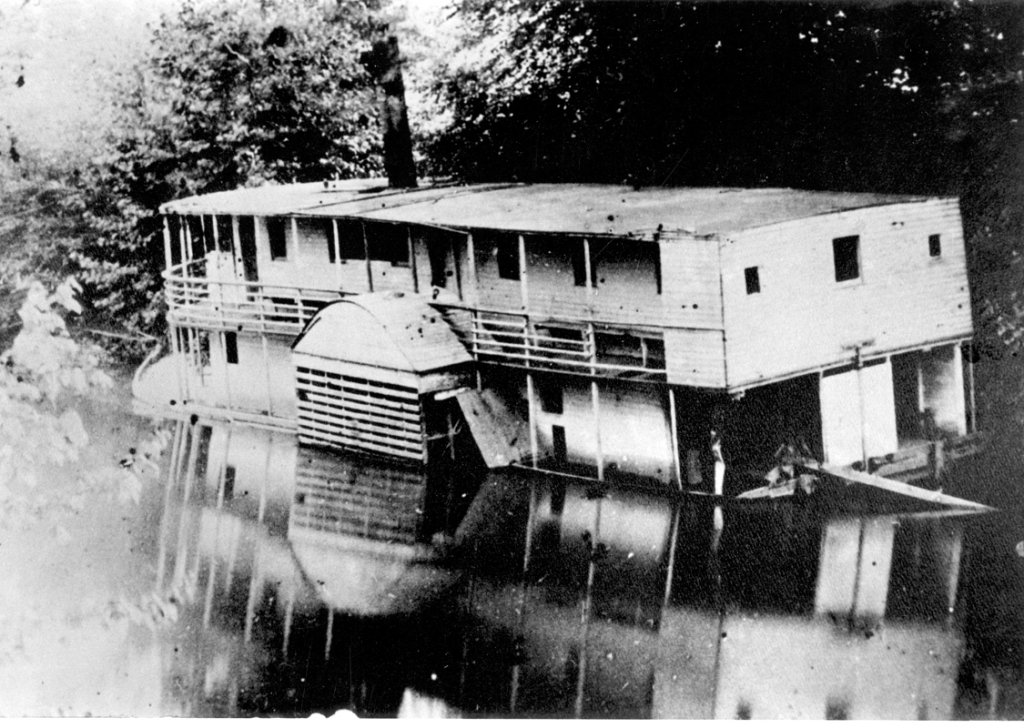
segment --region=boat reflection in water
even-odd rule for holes
[[[826,501],[751,503],[725,508],[723,531],[715,531],[714,503],[667,493],[599,489],[590,481],[509,470],[476,477],[471,467],[431,473],[298,447],[290,433],[193,421],[179,424],[169,470],[158,566],[159,588],[184,602],[163,661],[165,711],[194,715],[305,714],[348,709],[365,716],[424,715],[704,718],[953,718],[962,645],[957,599],[964,518],[939,512],[849,514]]]

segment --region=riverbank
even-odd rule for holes
[[[4,575],[0,595],[0,716],[160,715],[160,655],[151,632],[118,615],[117,604],[139,598],[152,586],[160,501],[156,473],[142,475],[137,489],[130,485],[131,460],[138,443],[152,437],[156,424],[132,414],[129,372],[115,372],[113,389],[74,402],[90,439],[78,461],[45,469],[32,492],[21,494],[39,507],[5,533],[0,544],[0,569]]]

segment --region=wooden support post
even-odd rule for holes
[[[299,240],[297,220],[294,216],[290,218],[290,225],[292,245],[290,254],[289,255],[288,242],[286,238],[286,259],[298,259]]]
[[[165,261],[164,271],[170,271],[172,267],[172,259],[171,238],[168,219],[165,215],[162,220],[163,226],[163,237]]]
[[[673,469],[678,489],[682,491],[684,488],[681,470],[680,453],[680,446],[678,432],[678,428],[677,407],[674,389],[669,387],[668,395],[672,454]]]
[[[520,275],[521,308],[525,311],[529,309],[529,298],[528,271],[525,240],[525,236],[519,234],[518,239],[519,269]]]
[[[226,332],[222,330],[218,332],[220,344],[220,365],[223,372],[224,380],[224,386],[228,408],[233,410],[232,388],[230,382],[229,364],[227,358],[227,345]],[[221,313],[223,320],[223,310]]]
[[[601,422],[599,400],[600,400],[597,380],[592,378],[591,383],[592,413],[593,411],[595,434],[595,458],[597,469],[597,477],[599,481],[604,481],[605,468],[603,454],[601,431]]]
[[[676,503],[673,508],[674,512],[672,528],[671,527],[670,543],[662,608],[662,614],[668,608],[671,599],[674,576],[674,571],[681,514],[681,504]]]
[[[859,414],[862,452],[862,461],[864,472],[869,472],[866,419],[866,409],[865,394],[863,380],[863,362],[859,345],[856,349],[856,365],[858,388]]]
[[[406,226],[407,236],[407,246],[414,293],[419,293],[418,269],[411,226]]]
[[[184,216],[178,216],[179,225],[178,236],[179,250],[181,257],[182,270],[187,272],[187,263],[189,259],[189,255],[187,251],[187,225]]]
[[[480,301],[477,271],[475,257],[475,247],[472,233],[467,233],[466,237],[468,266],[469,290],[469,302],[475,306],[479,306]]]
[[[586,296],[587,298],[588,314],[589,318],[593,316],[593,272],[589,239],[584,238],[583,242]]]
[[[238,216],[232,216],[232,251],[233,271],[234,279],[239,280],[239,266],[242,265],[241,254],[241,249],[239,227],[239,220]]]
[[[261,333],[261,338],[263,361],[263,365],[265,369],[267,388],[267,412],[268,416],[273,414],[272,381],[270,370],[270,365],[267,338],[265,333]]]
[[[332,234],[332,246],[334,251],[334,255],[336,276],[336,282],[340,293],[342,286],[342,261],[340,255],[340,244],[338,220],[335,218],[331,218]]]
[[[536,469],[538,461],[538,441],[536,427],[536,401],[533,377],[532,373],[527,373],[527,392],[528,404],[529,436],[532,466]]]
[[[368,292],[374,292],[372,268],[369,250],[369,246],[365,222],[360,224],[363,238],[363,245],[367,280]]]

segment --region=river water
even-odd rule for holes
[[[104,618],[91,628],[87,611],[26,623],[27,656],[0,659],[0,707],[5,714],[113,714],[203,716],[300,716],[351,711],[360,717],[431,716],[658,718],[1018,718],[1024,715],[1021,644],[1024,599],[1020,516],[1008,511],[984,515],[922,511],[905,502],[884,504],[824,495],[716,508],[712,500],[625,488],[605,489],[583,479],[517,471],[487,473],[464,465],[455,452],[452,466],[433,473],[299,446],[292,434],[257,428],[196,420],[169,422],[162,468],[139,502],[97,516],[92,542],[116,540],[130,557],[103,556],[100,573],[116,560],[119,576],[101,589]]]

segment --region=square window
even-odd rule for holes
[[[757,266],[745,268],[744,272],[745,278],[746,291],[748,295],[760,293],[759,270]]]
[[[238,362],[237,334],[234,332],[225,332],[225,346],[227,363],[232,364],[237,364]]]
[[[860,277],[859,262],[859,236],[853,235],[833,239],[833,245],[835,280],[839,282],[854,280]]]
[[[941,236],[938,234],[933,234],[928,237],[929,253],[930,257],[941,257]]]
[[[506,280],[520,280],[519,240],[517,236],[503,236],[496,241],[496,253],[499,277]]]
[[[366,227],[366,233],[370,260],[390,262],[393,267],[410,267],[409,244],[407,228],[403,225],[391,224],[375,224]]]
[[[271,258],[273,260],[287,260],[286,220],[283,218],[267,218],[266,223],[268,235]]]
[[[342,219],[337,221],[339,254],[343,263],[349,260],[364,260],[366,255],[363,226],[359,220]]]

